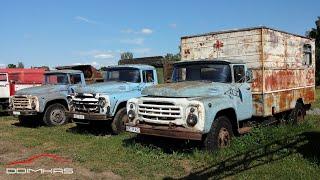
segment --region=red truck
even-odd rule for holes
[[[40,86],[44,81],[44,75],[45,69],[35,69],[13,68],[6,68],[4,69],[0,69],[0,112],[7,110],[9,105],[9,97],[15,94],[15,92],[21,89],[22,89],[35,86]]]

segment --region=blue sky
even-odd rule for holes
[[[30,0],[26,1],[10,0],[0,0],[0,65],[22,61],[27,66],[35,66],[46,65],[53,67],[60,65],[81,64],[92,64],[96,66],[116,64],[122,51],[130,51],[134,53],[134,57],[161,55],[168,53],[177,53],[181,36],[230,29],[263,25],[298,34],[304,35],[305,31],[315,26],[314,22],[320,14],[320,1],[288,1],[270,0],[262,1],[244,0],[240,1],[232,0],[226,1],[202,0],[163,0],[159,1],[143,0],[86,0],[48,0],[42,1]]]

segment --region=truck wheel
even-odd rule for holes
[[[118,134],[124,131],[125,129],[125,125],[128,121],[128,118],[125,106],[124,108],[121,108],[116,114],[111,125],[112,130],[114,134]]]
[[[232,126],[229,120],[226,116],[219,116],[219,117],[215,119],[208,134],[206,136],[203,143],[204,143],[204,146],[205,150],[210,151],[214,151],[220,148],[222,148],[226,147],[230,145],[230,142],[233,135],[232,128]]]
[[[43,120],[46,125],[49,126],[53,126],[62,125],[66,123],[67,122],[67,118],[65,113],[66,109],[62,104],[57,103],[49,106],[46,110],[44,114]]]
[[[292,110],[291,111],[288,118],[288,122],[294,124],[298,124],[303,122],[306,114],[306,111],[304,107],[303,103],[297,102],[295,108]]]

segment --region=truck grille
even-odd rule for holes
[[[27,97],[23,96],[14,96],[12,97],[13,109],[17,110],[30,109],[31,109],[31,105],[29,99]]]
[[[72,103],[74,110],[74,111],[81,112],[86,112],[99,113],[100,111],[98,101],[98,99],[97,99],[92,96],[77,96],[73,99]]]
[[[172,121],[181,118],[181,111],[180,107],[176,106],[172,103],[160,102],[143,102],[143,103],[138,105],[138,115],[143,117],[144,119],[151,120],[155,120]]]

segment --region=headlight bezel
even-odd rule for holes
[[[199,122],[199,105],[194,105],[193,104],[189,105],[186,109],[186,123],[189,127],[193,127],[197,125]]]

